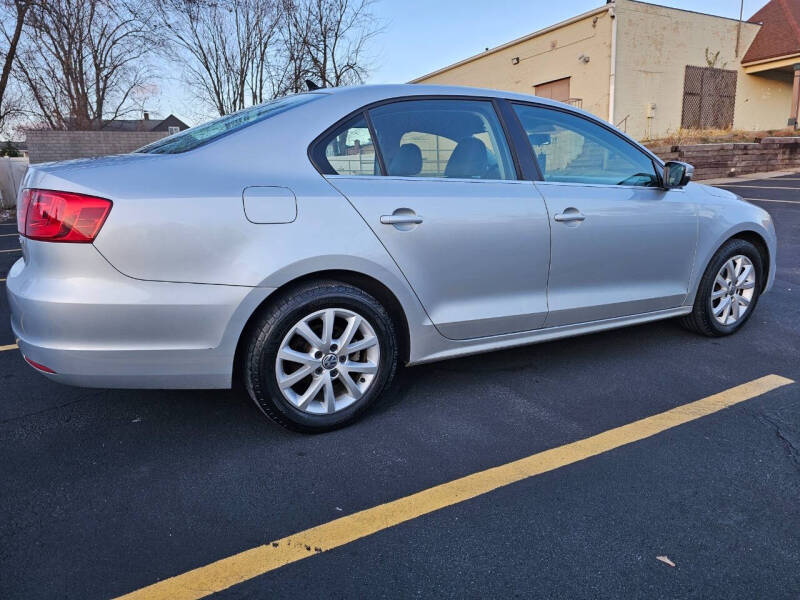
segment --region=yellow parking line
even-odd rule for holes
[[[399,524],[487,493],[499,488],[588,458],[649,437],[794,382],[778,375],[769,375],[719,393],[570,444],[544,451],[513,462],[469,475],[363,511],[296,533],[265,545],[261,545],[135,591],[120,597],[125,600],[156,599],[180,600],[201,598],[286,565],[341,546]]]
[[[16,344],[11,344],[13,345],[8,345],[0,346],[0,352],[4,351],[8,351],[18,349],[18,345]]]
[[[21,252],[21,248],[17,248],[15,249],[0,250],[0,253]]]

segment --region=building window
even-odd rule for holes
[[[180,130],[181,129],[177,126],[168,126],[168,135],[173,135],[179,132]]]
[[[683,105],[681,127],[689,129],[728,129],[733,126],[737,75],[737,71],[705,67],[686,66],[685,71]]]

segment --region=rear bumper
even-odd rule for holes
[[[23,257],[12,268],[7,277],[7,290],[11,311],[11,325],[21,350],[26,357],[57,372],[46,376],[58,382],[90,387],[145,388],[230,388],[236,344],[247,319],[272,290],[267,288],[145,281],[132,279],[117,272],[91,244],[52,244],[23,240]]]

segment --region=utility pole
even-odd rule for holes
[[[739,18],[737,26],[737,34],[735,52],[735,57],[738,58],[739,56],[740,40],[742,23],[743,13],[743,8],[744,0],[741,0],[740,7],[740,11]]]

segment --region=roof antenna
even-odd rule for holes
[[[304,80],[308,90],[309,91],[314,91],[322,88],[321,87],[313,81],[309,79]]]

